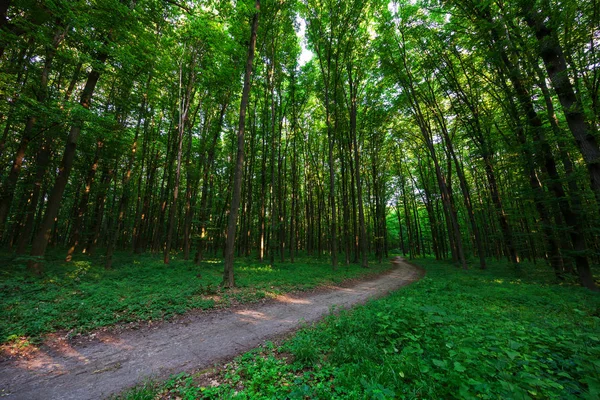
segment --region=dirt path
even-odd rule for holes
[[[174,373],[205,368],[249,350],[269,339],[293,330],[302,324],[314,322],[329,312],[331,306],[346,308],[386,294],[421,278],[423,271],[398,259],[393,261],[397,268],[372,280],[360,282],[348,287],[337,287],[308,294],[282,296],[265,304],[212,313],[191,314],[171,323],[167,322],[146,326],[138,330],[129,330],[116,335],[99,336],[85,343],[73,344],[63,341],[59,344],[45,345],[30,358],[0,362],[0,396],[9,399],[99,399],[121,391],[148,378],[165,378]]]

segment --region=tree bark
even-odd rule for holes
[[[0,197],[0,241],[5,233],[5,224],[14,195],[18,179],[26,152],[29,145],[35,134],[34,130],[38,121],[39,115],[30,115],[27,120],[26,125],[9,174],[3,188],[2,194]],[[35,90],[37,103],[42,104],[46,101],[48,93],[48,82],[52,63],[59,45],[63,41],[66,34],[66,29],[59,22],[59,27],[52,40],[52,44],[47,53],[40,79],[39,87]]]
[[[561,104],[568,126],[583,157],[589,172],[591,187],[595,194],[600,205],[600,147],[595,137],[587,125],[583,107],[577,96],[570,80],[565,57],[556,32],[552,26],[553,21],[535,10],[533,2],[523,2],[524,7],[524,16],[527,23],[534,31],[538,42],[539,52],[547,72]],[[550,10],[550,4],[545,0],[543,9]]]
[[[360,170],[360,150],[358,146],[357,133],[357,91],[352,76],[352,66],[348,63],[348,72],[350,91],[350,133],[352,137],[352,144],[354,152],[354,169],[357,191],[357,199],[359,215],[359,244],[361,255],[361,267],[368,268],[368,254],[365,221],[363,203],[362,184]]]
[[[248,101],[251,87],[250,83],[255,49],[260,8],[260,0],[255,0],[255,13],[253,18],[247,60],[245,70],[244,83],[240,108],[239,127],[237,137],[237,154],[233,187],[227,231],[225,254],[225,259],[223,281],[223,286],[228,287],[235,287],[234,270],[234,265],[235,239],[237,219],[240,202],[244,157],[244,141],[246,108]]]
[[[40,148],[36,157],[36,172],[33,184],[33,188],[29,197],[25,224],[23,230],[20,235],[17,245],[17,254],[21,255],[26,253],[26,248],[29,243],[33,230],[34,232],[35,216],[42,191],[41,190],[47,168],[50,161],[50,152],[49,143],[45,141]]]
[[[63,156],[60,169],[53,188],[48,199],[46,211],[38,232],[33,240],[31,255],[34,258],[28,262],[28,268],[33,272],[37,274],[42,274],[42,264],[41,259],[44,255],[52,232],[52,227],[58,214],[61,204],[62,197],[68,181],[75,157],[79,136],[83,127],[84,121],[79,120],[74,122],[70,130]],[[84,109],[89,109],[91,99],[101,74],[96,67],[89,73],[88,78],[80,99],[80,104]],[[101,52],[96,60],[101,67],[109,57],[107,53]]]
[[[104,167],[103,169],[99,187],[96,194],[94,210],[91,220],[89,231],[90,231],[84,251],[88,255],[92,256],[97,248],[103,221],[106,201],[106,195],[114,174],[114,169],[109,169],[108,167]]]
[[[519,102],[525,111],[528,123],[533,132],[533,138],[539,148],[539,153],[544,169],[548,174],[551,180],[549,187],[557,201],[562,215],[569,228],[569,234],[574,248],[576,252],[575,259],[581,285],[592,290],[598,290],[594,282],[589,263],[586,255],[587,249],[580,216],[572,210],[569,204],[557,170],[555,161],[548,143],[545,138],[542,121],[535,109],[533,103],[521,77],[519,67],[510,60],[506,54],[502,53],[501,58],[508,71],[509,78],[515,90]],[[533,167],[529,166],[530,179],[534,193],[538,193],[537,206],[541,213],[545,213],[546,225],[549,224],[549,217],[546,210],[542,209],[542,191],[538,180],[533,171]],[[552,262],[555,272],[560,275],[564,267],[564,262],[558,250],[551,249],[555,258],[561,257],[560,261],[556,260]],[[561,72],[567,81],[566,66]],[[551,234],[550,226],[546,226],[547,235]],[[520,137],[521,144],[525,145],[524,137]],[[552,246],[556,246],[555,239],[551,239]],[[565,114],[570,111],[565,108]],[[581,114],[584,128],[583,114]],[[593,182],[595,177],[591,174]],[[531,159],[525,162],[531,163]],[[524,156],[529,159],[529,155]]]
[[[166,240],[164,245],[163,260],[165,264],[169,264],[170,260],[170,253],[173,235],[175,212],[177,208],[179,195],[179,190],[181,175],[182,154],[183,146],[183,138],[185,129],[188,122],[189,109],[193,100],[193,88],[195,80],[195,76],[193,71],[189,77],[185,97],[179,96],[179,122],[177,126],[178,135],[177,146],[176,162],[175,181],[172,190],[172,201],[169,210],[167,225],[167,231]],[[180,70],[179,83],[181,92],[182,78],[182,65],[180,65]],[[195,56],[191,63],[191,71],[195,66]]]
[[[206,162],[203,169],[202,188],[199,211],[199,220],[200,224],[199,228],[200,234],[197,245],[197,251],[194,258],[195,265],[198,265],[204,258],[204,252],[205,246],[208,236],[207,230],[208,220],[208,206],[207,208],[210,176],[214,160],[217,141],[220,136],[225,114],[228,104],[228,95],[221,107],[219,119],[213,133],[212,141],[208,148]]]
[[[100,154],[104,144],[100,139],[97,142],[96,152],[94,158],[87,174],[83,194],[80,200],[76,214],[71,235],[70,246],[67,252],[66,261],[68,262],[72,260],[72,256],[80,242],[80,237],[84,218],[87,211],[91,189],[96,173],[100,156]]]

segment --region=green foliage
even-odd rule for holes
[[[28,275],[24,269],[28,257],[15,261],[12,269],[2,271],[0,277],[0,309],[3,317],[0,323],[0,342],[13,341],[17,338],[28,337],[33,341],[39,341],[43,334],[61,329],[69,330],[73,333],[85,332],[100,327],[121,323],[167,319],[192,309],[208,309],[216,307],[226,307],[234,303],[255,302],[277,294],[297,290],[308,290],[323,284],[339,283],[343,280],[386,270],[390,265],[375,265],[368,271],[353,265],[333,271],[327,263],[302,257],[294,264],[286,263],[273,266],[248,259],[239,260],[236,267],[238,289],[224,290],[219,285],[222,279],[222,262],[216,259],[208,260],[196,267],[189,261],[173,258],[171,265],[165,265],[162,260],[149,255],[134,258],[124,254],[115,258],[115,269],[109,270],[100,267],[101,263],[84,257],[68,263],[57,259],[46,264],[46,274],[40,278]]]
[[[338,398],[349,399],[432,398],[534,398],[593,399],[600,395],[600,337],[600,296],[578,287],[549,285],[537,279],[535,274],[519,273],[519,277],[503,263],[493,263],[488,271],[461,271],[440,262],[421,260],[429,273],[424,279],[383,299],[373,301],[352,311],[329,316],[315,327],[304,329],[279,347],[268,345],[241,356],[221,370],[219,386],[206,388],[193,383],[192,377],[179,377],[176,385],[155,387],[155,393],[146,398],[157,398],[157,393],[168,393],[185,398]]]

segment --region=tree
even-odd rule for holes
[[[235,238],[238,212],[240,203],[244,156],[245,125],[246,109],[250,92],[250,82],[252,71],[255,50],[260,8],[260,0],[255,0],[255,12],[252,19],[250,39],[244,77],[244,82],[240,107],[239,125],[237,136],[237,154],[233,187],[233,191],[228,220],[225,256],[225,261],[223,285],[226,287],[231,287],[235,286],[234,271],[234,266]]]

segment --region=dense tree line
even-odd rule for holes
[[[473,1],[469,0],[398,2],[355,0],[340,2],[331,0],[207,2],[156,0],[51,1],[11,0],[0,7],[0,119],[1,137],[0,240],[6,250],[26,257],[33,272],[41,273],[47,245],[64,249],[67,262],[76,254],[103,253],[105,268],[111,268],[115,250],[162,253],[166,264],[174,252],[196,263],[208,256],[226,256],[230,267],[234,257],[252,256],[272,263],[293,260],[298,252],[330,256],[332,265],[359,263],[367,268],[370,253],[382,260],[393,247],[412,257],[426,254],[452,259],[465,269],[473,259],[484,269],[487,257],[506,258],[517,266],[523,259],[547,261],[559,279],[575,273],[583,285],[595,289],[592,268],[597,265],[600,192],[600,150],[597,139],[600,122],[599,24],[600,6],[596,1]],[[302,30],[314,59],[300,65]],[[233,286],[233,268],[224,281]]]

